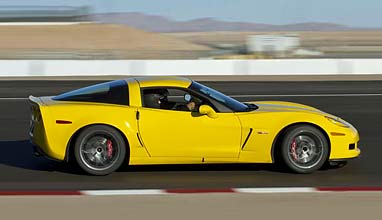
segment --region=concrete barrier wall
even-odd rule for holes
[[[271,60],[0,60],[0,77],[27,76],[70,76],[111,75],[210,75],[321,75],[352,74],[382,74],[382,59],[280,59],[282,60],[273,59]]]

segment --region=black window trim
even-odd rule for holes
[[[130,106],[130,97],[129,84],[126,80],[120,79],[122,80],[116,80],[100,83],[92,85],[85,87],[80,88],[57,95],[52,98],[52,100],[62,102],[76,102],[93,103],[98,104],[96,103],[103,104],[111,105],[126,106]],[[121,87],[124,87],[127,96],[127,100],[126,103],[116,103],[108,102],[96,101],[78,100],[74,100],[63,98],[65,99],[61,99],[58,97],[67,93],[73,92],[77,90],[83,89],[89,87],[98,85],[103,84],[107,84],[111,85],[113,83],[118,83],[116,82],[121,82]]]
[[[170,86],[154,86],[144,87],[140,87],[141,103],[142,108],[154,109],[158,109],[156,108],[152,108],[146,107],[142,104],[144,104],[143,95],[143,90],[150,89],[177,89],[182,90],[190,94],[208,101],[208,105],[212,107],[216,112],[221,113],[232,113],[234,112],[232,109],[225,105],[216,101],[205,95],[194,90],[190,89],[191,84],[190,86],[186,88],[182,87]],[[222,108],[221,106],[224,106],[223,108],[226,108],[230,110],[231,111],[222,111]],[[171,111],[175,111],[177,110],[164,109],[160,109],[159,110]],[[220,105],[220,107],[218,107],[219,105]]]

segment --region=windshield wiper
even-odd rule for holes
[[[243,103],[248,107],[247,110],[250,111],[257,110],[259,107],[256,105],[252,103]]]

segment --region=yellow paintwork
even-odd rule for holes
[[[145,87],[155,87],[159,86],[176,87],[186,88],[189,87],[192,82],[191,80],[186,78],[180,77],[179,77],[159,76],[157,77],[136,77],[135,80],[139,82],[139,84],[142,88]]]
[[[165,110],[144,108],[140,108],[140,128],[140,134],[145,146],[152,157],[173,157],[184,158],[188,157],[195,158],[195,162],[201,162],[202,158],[237,158],[239,153],[239,149],[241,137],[241,128],[239,119],[233,114],[221,114],[219,118],[213,119],[209,117],[195,117],[189,112]]]
[[[32,103],[38,104],[43,120],[34,119],[34,130],[31,138],[32,142],[39,146],[49,157],[59,160],[65,160],[67,149],[74,134],[86,126],[97,124],[103,124],[111,126],[119,130],[127,139],[130,152],[129,164],[177,164],[200,163],[273,163],[272,151],[273,143],[278,134],[286,127],[298,123],[309,123],[322,129],[328,137],[330,142],[330,159],[343,159],[357,157],[360,152],[358,146],[353,150],[349,150],[349,144],[358,143],[359,139],[358,133],[354,127],[345,128],[334,124],[324,117],[330,115],[311,107],[294,103],[284,102],[255,102],[260,108],[254,112],[234,113],[216,113],[216,118],[205,115],[197,116],[190,112],[144,108],[141,103],[141,87],[161,86],[186,88],[193,82],[188,79],[171,77],[141,77],[126,79],[129,86],[130,106],[95,103],[60,101],[54,101],[50,97],[30,98]],[[243,144],[251,128],[254,129],[243,149]],[[70,124],[57,124],[55,120],[63,120],[73,122]],[[332,136],[333,132],[344,134],[343,136]],[[138,121],[136,115],[138,110],[140,114]]]

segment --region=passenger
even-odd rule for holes
[[[186,103],[178,103],[178,104],[174,106],[174,110],[184,111],[188,111],[192,112],[196,111],[197,104],[196,103],[194,99],[192,98],[191,100]]]
[[[196,103],[192,100],[186,104],[186,108],[187,107],[189,111],[193,112],[194,111],[196,107]]]

